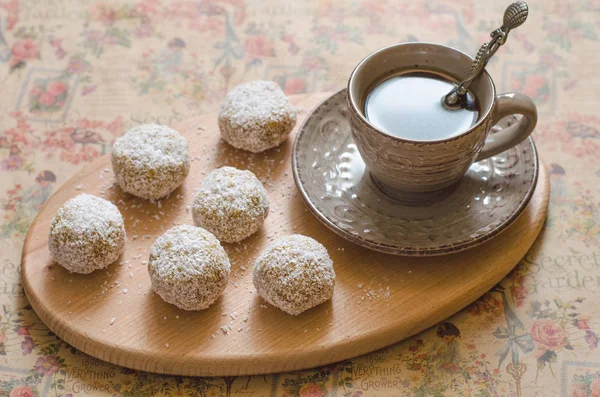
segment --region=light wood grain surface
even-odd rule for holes
[[[430,258],[405,258],[376,253],[354,245],[331,232],[308,212],[293,183],[290,158],[293,137],[279,148],[260,155],[254,155],[235,150],[220,141],[215,114],[206,114],[173,126],[189,139],[192,162],[191,172],[183,186],[158,205],[129,196],[113,185],[114,179],[108,155],[100,158],[75,174],[46,204],[30,228],[23,248],[22,273],[25,291],[35,311],[50,329],[70,344],[95,357],[127,367],[154,372],[183,375],[238,375],[287,371],[327,364],[378,349],[408,337],[450,316],[480,296],[501,280],[526,253],[543,227],[549,196],[548,172],[541,166],[538,184],[531,202],[516,222],[498,237],[476,248],[449,256]],[[242,243],[224,245],[232,261],[232,273],[225,294],[208,310],[197,312],[186,312],[164,302],[151,291],[146,265],[149,250],[156,237],[177,223],[193,223],[189,208],[195,190],[209,171],[224,164],[252,170],[264,181],[271,200],[271,211],[262,230]],[[255,292],[250,278],[254,259],[272,239],[291,233],[301,233],[315,238],[326,246],[333,260],[337,276],[336,289],[332,300],[296,317],[290,316],[264,302]],[[124,253],[118,262],[90,275],[70,274],[50,259],[47,244],[49,223],[56,211],[65,201],[82,192],[100,195],[116,204],[124,215],[129,239]],[[301,109],[299,125],[310,110],[328,95],[322,93],[292,96],[293,103]]]

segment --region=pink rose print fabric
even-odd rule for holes
[[[385,349],[322,367],[281,374],[200,378],[152,374],[115,366],[86,355],[54,335],[35,314],[25,296],[20,273],[21,250],[27,231],[44,204],[66,181],[95,159],[111,152],[114,141],[128,129],[141,123],[173,124],[192,117],[216,111],[227,92],[237,84],[258,79],[274,80],[288,96],[343,89],[354,66],[371,52],[395,43],[409,41],[437,42],[473,54],[501,22],[502,12],[510,1],[403,0],[309,1],[190,0],[54,1],[0,0],[0,69],[3,93],[0,103],[0,396],[16,397],[135,396],[385,397],[466,396],[520,397],[539,396],[600,397],[600,278],[600,153],[599,76],[600,6],[597,0],[557,1],[530,1],[531,14],[528,21],[514,33],[487,68],[499,92],[521,92],[531,97],[539,109],[539,122],[533,135],[539,158],[551,176],[550,208],[544,229],[532,248],[507,277],[463,310],[432,328]],[[392,285],[390,298],[401,299],[403,288]],[[431,300],[448,298],[433,287]],[[432,266],[432,272],[452,271]],[[302,116],[312,109],[297,109]],[[90,289],[98,287],[86,277]]]

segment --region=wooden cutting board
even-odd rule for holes
[[[472,302],[501,280],[529,250],[544,224],[549,198],[549,178],[541,164],[538,186],[529,205],[516,222],[496,238],[478,247],[453,255],[429,258],[404,258],[374,252],[354,245],[332,233],[308,212],[294,185],[290,160],[293,137],[278,149],[255,155],[233,149],[219,139],[216,113],[191,118],[174,127],[189,139],[192,161],[191,172],[183,186],[159,204],[146,202],[123,193],[115,186],[109,156],[101,157],[78,172],[51,197],[30,228],[23,248],[22,273],[25,291],[35,311],[46,325],[61,338],[85,353],[112,363],[140,370],[178,375],[221,376],[290,371],[327,364],[369,352],[402,340],[441,321]],[[193,222],[189,207],[195,190],[209,171],[224,164],[249,169],[265,182],[271,201],[271,211],[262,230],[242,243],[224,245],[232,264],[232,271],[226,293],[208,310],[197,312],[186,312],[162,301],[151,289],[146,263],[150,247],[158,236],[176,224]],[[251,271],[254,260],[272,239],[291,233],[301,233],[315,238],[326,246],[334,262],[337,278],[334,299],[296,317],[288,315],[269,305],[256,294],[251,281]],[[50,259],[47,245],[49,224],[56,211],[64,202],[82,192],[99,195],[116,203],[125,218],[128,237],[125,252],[117,263],[88,275],[71,274]],[[324,93],[293,96],[291,101],[301,110],[297,126],[311,109],[328,96]]]

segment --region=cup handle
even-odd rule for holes
[[[492,125],[494,125],[504,117],[514,114],[521,114],[522,116],[518,122],[494,134],[488,134],[484,145],[482,149],[479,153],[475,161],[479,161],[488,158],[504,151],[518,144],[530,135],[537,123],[537,110],[535,105],[529,97],[520,93],[505,93],[496,96],[496,108],[492,117]]]

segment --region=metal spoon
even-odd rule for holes
[[[500,28],[493,31],[490,35],[492,39],[488,43],[484,43],[480,48],[471,66],[468,77],[446,95],[442,99],[443,106],[447,109],[452,110],[457,110],[463,108],[473,108],[472,98],[467,95],[468,88],[474,79],[477,78],[484,69],[490,59],[500,47],[505,43],[510,31],[522,25],[528,17],[528,4],[524,1],[518,1],[508,6],[504,13],[503,24]]]

